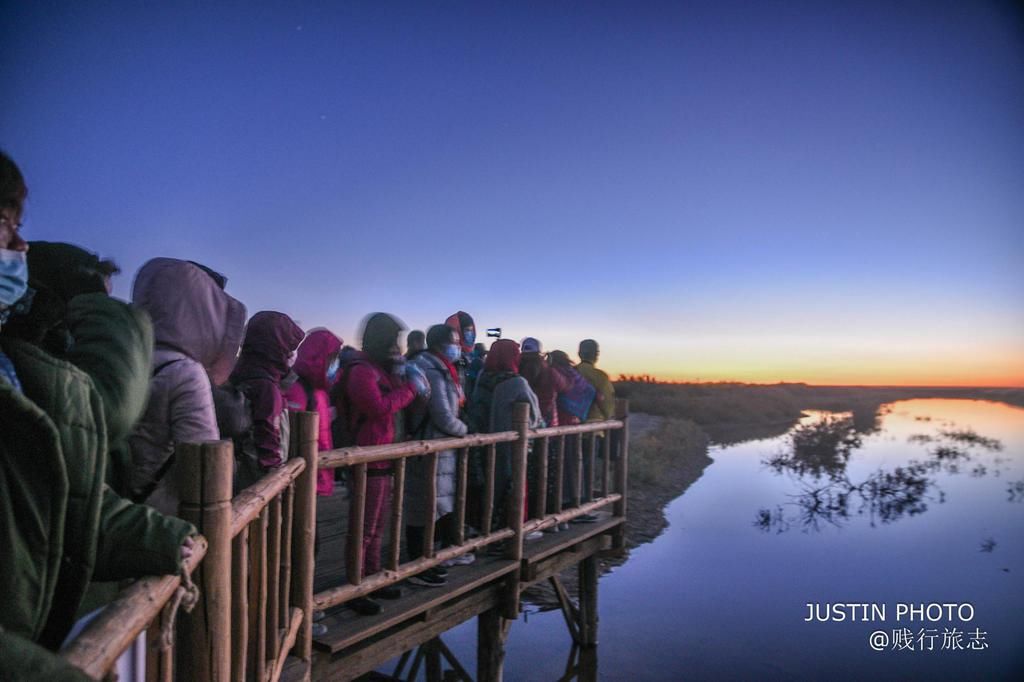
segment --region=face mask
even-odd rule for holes
[[[28,270],[26,252],[0,249],[0,305],[7,307],[14,305],[26,292],[28,285]]]
[[[327,369],[326,374],[327,379],[329,383],[333,383],[336,377],[340,367],[340,358],[335,358],[330,364]]]
[[[475,329],[467,329],[463,331],[463,343],[468,346],[472,346],[475,342]]]
[[[450,361],[454,363],[461,357],[461,350],[459,346],[455,344],[450,344],[445,346],[444,353],[445,357]]]

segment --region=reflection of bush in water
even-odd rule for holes
[[[839,476],[843,472],[852,451],[861,446],[862,441],[855,429],[853,419],[846,417],[825,417],[819,421],[794,428],[790,435],[791,452],[778,454],[764,462],[777,472],[788,471],[798,475],[811,475],[818,479],[826,474],[831,477]]]
[[[844,474],[835,476],[825,485],[816,487],[808,486],[789,503],[798,509],[793,519],[786,516],[782,506],[758,511],[754,525],[763,531],[773,530],[780,533],[790,528],[793,523],[797,523],[806,530],[818,530],[826,523],[840,528],[852,515],[869,517],[872,527],[877,522],[890,523],[903,517],[917,515],[927,510],[926,494],[933,483],[927,477],[925,464],[916,463],[891,471],[879,470],[860,483],[854,483]]]
[[[999,440],[982,436],[969,428],[958,428],[952,423],[945,423],[937,435],[915,434],[908,437],[908,442],[925,445],[936,443],[924,461],[913,460],[908,464],[889,471],[879,470],[860,483],[853,483],[846,474],[846,465],[852,451],[862,445],[855,424],[848,418],[827,417],[821,421],[795,428],[791,435],[792,450],[766,459],[764,463],[778,473],[787,472],[801,477],[802,490],[785,506],[798,509],[796,514],[788,517],[783,506],[760,509],[753,524],[762,531],[784,532],[797,523],[806,530],[819,530],[823,524],[840,526],[853,515],[869,517],[872,527],[877,522],[888,523],[927,511],[928,492],[936,485],[927,475],[939,471],[957,475],[964,464],[975,463],[970,472],[973,477],[987,476],[990,470],[984,463],[975,461],[971,448],[1001,451],[1004,447]],[[1024,480],[1010,483],[1008,491],[1010,501],[1024,501]],[[803,477],[812,477],[816,484],[826,472],[829,479],[822,485],[809,484]],[[944,493],[938,489],[938,503],[944,502]]]
[[[942,430],[938,433],[946,439],[969,446],[975,446],[994,451],[1001,451],[1003,447],[1002,443],[998,439],[988,438],[980,435],[970,428],[965,429],[952,429]]]

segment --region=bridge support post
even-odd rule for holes
[[[492,608],[478,615],[477,677],[477,682],[501,682],[502,678],[505,650],[504,646],[508,628],[499,608]]]
[[[582,647],[592,647],[597,645],[598,608],[598,576],[597,555],[591,555],[579,562],[579,620],[578,624],[579,642]]]

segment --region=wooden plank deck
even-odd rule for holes
[[[320,651],[336,653],[361,641],[416,617],[427,621],[433,616],[430,612],[449,602],[456,601],[463,595],[479,587],[496,582],[518,568],[515,561],[501,557],[479,556],[476,562],[468,566],[459,566],[448,569],[447,584],[441,587],[424,587],[405,583],[401,585],[403,594],[398,600],[377,600],[383,607],[382,613],[372,616],[362,616],[343,606],[331,610],[323,621],[328,627],[328,633],[314,639],[314,648]]]
[[[325,635],[314,638],[314,658],[313,679],[347,680],[368,672],[397,655],[424,643],[457,625],[499,605],[509,587],[508,578],[518,570],[519,591],[577,564],[582,560],[609,547],[611,535],[623,521],[607,512],[598,512],[596,523],[570,525],[568,530],[544,534],[542,538],[525,544],[521,563],[480,552],[472,565],[449,567],[446,586],[436,588],[402,584],[402,597],[396,600],[378,600],[384,610],[376,616],[361,616],[343,605],[330,610],[323,622],[329,629]],[[314,588],[318,591],[344,582],[344,544],[347,533],[347,494],[342,490],[333,496],[318,498],[318,531],[321,535]]]

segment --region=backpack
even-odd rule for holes
[[[569,367],[570,371],[565,373],[571,380],[570,387],[566,392],[558,394],[557,401],[559,407],[583,421],[587,419],[591,407],[597,393],[595,388],[574,368]]]
[[[255,443],[254,422],[252,415],[252,404],[243,387],[230,381],[213,389],[214,402],[218,425],[222,437],[233,441],[236,466],[234,481],[234,492],[236,493],[250,486],[264,476],[266,472],[259,463],[259,450]],[[281,412],[277,423],[280,439],[281,459],[282,463],[289,458],[290,434],[290,422],[286,406]]]

